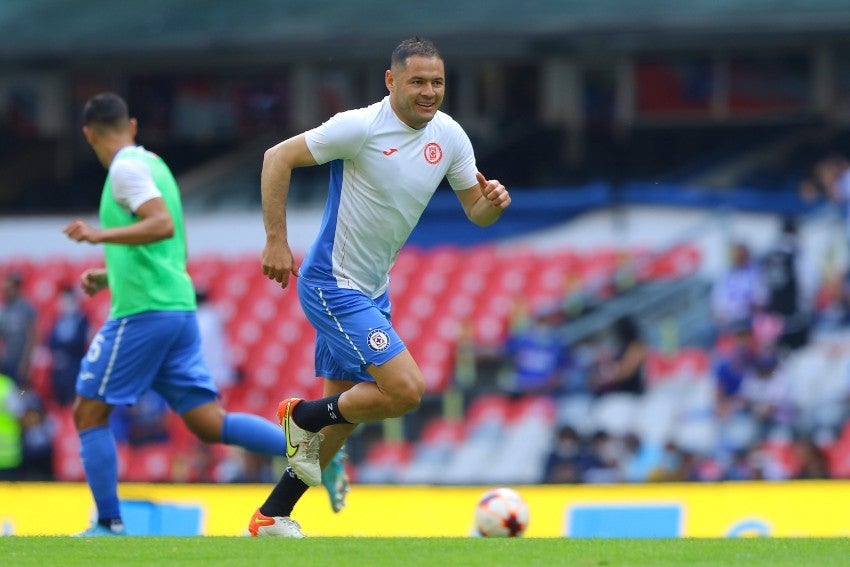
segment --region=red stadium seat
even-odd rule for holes
[[[54,447],[54,470],[57,481],[81,481],[85,479],[85,475],[80,456],[80,445],[70,408],[64,408],[50,415],[56,421],[56,429]]]
[[[550,396],[525,396],[512,404],[509,410],[508,419],[514,422],[523,420],[527,418],[540,418],[549,423],[554,423],[557,412],[556,402]]]
[[[645,378],[648,385],[652,386],[671,379],[679,379],[692,380],[702,378],[710,369],[710,355],[707,351],[697,348],[686,348],[674,353],[668,354],[655,351],[649,351],[645,364]]]
[[[429,421],[423,428],[420,438],[420,443],[429,444],[448,442],[454,444],[462,440],[464,433],[463,421],[440,418],[436,418]]]
[[[490,394],[477,397],[471,403],[466,413],[466,423],[470,429],[479,423],[493,419],[503,423],[507,421],[511,405],[510,400],[506,396],[498,394]]]
[[[391,464],[395,466],[404,466],[409,460],[412,453],[412,446],[409,442],[381,441],[372,444],[368,450],[364,460],[371,465],[382,465]]]
[[[130,482],[168,482],[172,480],[172,464],[176,452],[170,443],[157,443],[131,448],[128,454],[129,458],[129,464],[123,480]]]

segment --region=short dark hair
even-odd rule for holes
[[[414,36],[401,42],[394,50],[391,57],[391,66],[394,65],[406,66],[406,62],[409,57],[418,56],[430,58],[434,57],[442,59],[441,55],[433,42],[418,36]]]
[[[83,125],[92,126],[119,127],[129,119],[129,112],[127,104],[122,97],[115,93],[111,92],[105,92],[91,97],[87,102],[83,110]]]

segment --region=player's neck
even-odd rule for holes
[[[124,136],[117,136],[104,141],[104,142],[97,154],[102,164],[108,169],[118,152],[119,152],[124,148],[130,146],[135,146],[135,141]]]

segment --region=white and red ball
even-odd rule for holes
[[[502,487],[490,490],[484,493],[476,505],[474,517],[475,523],[475,528],[480,536],[487,537],[520,537],[525,531],[529,522],[529,509],[527,504],[518,492],[510,488]]]

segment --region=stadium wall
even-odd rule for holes
[[[515,486],[528,502],[531,514],[527,537],[729,537],[762,536],[789,537],[847,537],[850,533],[845,514],[850,504],[850,481],[796,481],[783,483],[744,482],[705,484],[597,485]],[[376,536],[465,537],[471,534],[474,505],[487,487],[411,487],[358,485],[350,494],[348,506],[339,514],[332,514],[323,490],[308,491],[296,509],[296,516],[309,536]],[[120,490],[128,528],[136,535],[189,535],[234,536],[243,535],[254,508],[267,497],[267,485],[186,485],[122,484]],[[0,521],[5,535],[61,535],[82,531],[92,510],[91,496],[85,483],[0,483]],[[47,509],[62,511],[44,523],[43,510]]]

